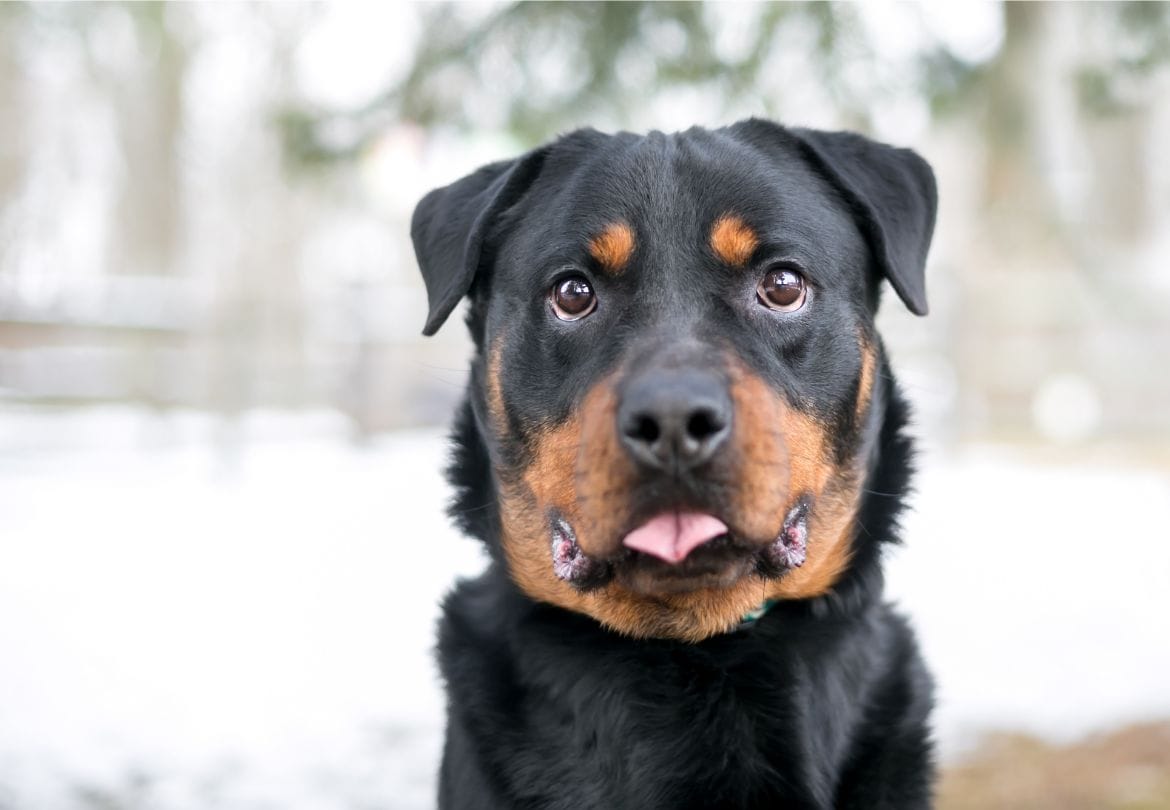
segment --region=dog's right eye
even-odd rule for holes
[[[786,266],[774,266],[767,271],[757,288],[757,294],[761,303],[773,310],[780,312],[794,312],[804,305],[807,294],[807,286],[804,276],[796,270]]]
[[[557,282],[550,291],[549,298],[550,304],[556,317],[564,321],[576,321],[590,314],[596,308],[597,302],[596,296],[590,283],[584,278],[580,276],[570,276]]]

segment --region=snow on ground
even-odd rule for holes
[[[402,433],[359,447],[345,441],[345,423],[332,415],[253,415],[228,429],[202,415],[148,415],[123,408],[54,415],[9,409],[0,413],[0,807],[10,810],[73,808],[75,786],[133,784],[133,773],[152,774],[150,807],[307,810],[356,807],[430,808],[442,730],[442,696],[430,655],[438,598],[457,576],[474,573],[484,562],[475,544],[456,535],[443,517],[445,445],[438,431]],[[1012,452],[983,449],[925,459],[915,512],[906,519],[906,543],[888,561],[890,593],[913,618],[940,684],[937,730],[945,752],[956,753],[983,727],[1017,727],[1061,739],[1135,719],[1170,716],[1170,477],[1165,471],[1041,465]]]
[[[1170,470],[1042,464],[1010,450],[975,449],[949,459],[927,457],[918,479],[914,510],[904,521],[905,545],[895,551],[887,563],[887,593],[911,615],[939,685],[938,733],[945,753],[954,754],[975,740],[975,732],[999,728],[1024,730],[1062,741],[1131,721],[1170,717],[1170,480]]]

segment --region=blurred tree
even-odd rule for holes
[[[178,187],[187,45],[168,21],[168,8],[162,3],[77,3],[45,6],[5,3],[0,6],[0,113],[7,107],[26,112],[35,106],[29,98],[8,100],[36,70],[34,55],[43,50],[75,54],[85,69],[78,72],[101,99],[109,99],[112,109],[113,135],[119,155],[115,210],[108,266],[121,274],[173,274],[181,226]],[[11,203],[22,181],[17,174],[32,165],[32,152],[37,148],[26,127],[9,127],[0,150],[0,202]],[[63,143],[71,133],[55,133]]]
[[[951,110],[955,122],[979,134],[971,146],[979,149],[979,216],[961,250],[964,272],[956,272],[956,342],[951,348],[965,389],[980,394],[961,403],[963,422],[969,426],[1025,431],[1035,426],[1034,404],[1046,383],[1063,374],[1085,384],[1102,411],[1100,428],[1113,433],[1165,427],[1170,389],[1141,373],[1170,341],[1164,318],[1165,298],[1153,294],[1142,256],[1153,238],[1161,202],[1151,190],[1151,161],[1159,152],[1152,111],[1160,101],[1158,71],[1170,58],[1170,5],[1163,3],[1023,3],[1004,4],[1004,39],[995,57],[968,77],[963,103]],[[1145,411],[1134,402],[1166,403]],[[1110,283],[1102,284],[1101,269],[1109,269]]]
[[[359,109],[329,111],[294,105],[285,109],[281,118],[293,158],[308,165],[349,158],[391,121],[407,120],[425,127],[445,126],[463,129],[498,128],[531,145],[587,121],[621,125],[646,101],[649,91],[682,87],[710,87],[727,107],[753,91],[782,28],[800,29],[813,46],[807,51],[829,91],[847,115],[865,117],[864,105],[841,73],[842,57],[847,50],[861,46],[856,9],[847,4],[777,3],[735,7],[738,14],[755,14],[751,33],[733,48],[719,46],[713,21],[719,7],[687,2],[637,2],[587,3],[531,2],[499,7],[485,16],[469,13],[466,5],[448,4],[421,7],[422,26],[413,65],[403,80]]]
[[[6,202],[15,197],[23,184],[26,167],[25,155],[27,137],[23,127],[6,127],[4,137],[0,139],[0,270],[10,261],[9,255],[16,251],[14,233],[16,226],[11,208]],[[24,7],[14,3],[0,3],[0,121],[17,121],[24,106],[23,89],[20,81],[17,44],[24,17]],[[5,280],[0,275],[0,285]]]
[[[22,9],[14,4],[1,4],[0,9],[0,120],[13,121],[17,113],[19,101],[18,96],[20,90],[16,75],[17,69],[15,54],[17,26],[13,22],[15,17]],[[9,199],[17,188],[22,170],[22,164],[18,157],[21,150],[18,144],[9,143],[9,139],[18,133],[7,133],[5,139],[0,142],[0,200]]]
[[[189,49],[174,24],[168,24],[168,9],[163,3],[131,3],[124,6],[89,6],[90,14],[121,17],[134,46],[140,49],[151,69],[137,70],[130,75],[101,66],[111,58],[101,45],[90,44],[87,55],[94,76],[105,83],[118,122],[117,141],[124,171],[113,221],[117,230],[110,242],[116,252],[108,265],[123,273],[175,274],[181,229],[182,197],[175,191],[181,184],[180,169],[184,90]],[[87,27],[91,30],[103,21],[93,19]]]
[[[814,74],[848,125],[867,130],[876,103],[871,75],[850,68],[875,64],[872,36],[853,4],[817,2],[725,6],[684,2],[526,2],[497,7],[485,14],[460,3],[420,6],[421,30],[411,69],[403,79],[358,109],[326,110],[292,103],[280,113],[291,155],[302,164],[313,165],[351,157],[392,122],[405,120],[426,127],[508,131],[524,144],[534,144],[587,120],[623,125],[653,92],[681,87],[710,88],[726,108],[758,95],[759,86],[775,86],[766,74],[785,34],[796,34]],[[971,62],[938,37],[930,37],[916,55],[906,80],[942,116],[962,110],[974,93],[1001,93],[992,104],[999,143],[1010,144],[1029,110],[1012,108],[1010,84],[1020,79],[1011,69],[1017,43],[1029,42],[1033,20],[1044,11],[1026,2],[1004,4],[1004,46],[986,62]],[[1097,3],[1087,16],[1118,32],[1113,52],[1088,55],[1077,77],[1092,108],[1105,111],[1118,104],[1118,86],[1170,59],[1170,3]],[[753,15],[749,34],[730,47],[720,39],[722,17]],[[764,97],[762,114],[772,114],[777,100]]]

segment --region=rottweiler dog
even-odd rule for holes
[[[932,169],[918,155],[853,134],[789,128],[755,118],[721,129],[640,135],[578,130],[513,160],[494,163],[424,197],[414,213],[411,235],[430,301],[424,334],[434,334],[464,297],[475,350],[466,395],[455,419],[451,514],[463,530],[485,543],[492,561],[480,577],[459,583],[445,602],[437,652],[448,695],[448,723],[438,794],[441,808],[621,809],[686,808],[921,808],[930,806],[933,768],[929,727],[933,688],[910,628],[882,599],[881,552],[893,541],[912,469],[906,405],[894,381],[874,322],[883,278],[913,313],[926,314],[924,268],[937,208]]]

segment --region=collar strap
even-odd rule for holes
[[[738,624],[733,631],[741,631],[749,629],[755,625],[758,620],[768,613],[779,600],[768,599],[755,608],[745,613]]]

